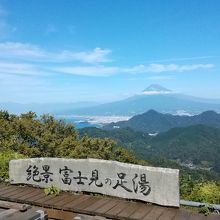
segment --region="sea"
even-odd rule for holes
[[[114,122],[130,120],[129,119],[132,117],[128,116],[122,116],[110,115],[112,116],[92,115],[56,115],[55,117],[58,119],[63,119],[66,123],[70,123],[74,125],[77,129],[79,129],[87,127],[95,127],[100,128],[106,124]]]

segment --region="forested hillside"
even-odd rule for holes
[[[174,160],[178,163],[184,166],[191,166],[192,170],[193,168],[210,169],[217,172],[220,172],[220,129],[203,125],[195,125],[193,126],[169,129],[169,131],[161,133],[155,136],[151,136],[146,133],[138,131],[134,131],[130,128],[107,130],[103,130],[96,128],[85,128],[80,130],[80,134],[85,135],[92,137],[108,137],[114,139],[124,146],[128,149],[133,151],[135,155],[142,159],[149,160],[154,160],[158,157],[166,159]]]
[[[133,117],[127,121],[123,121],[115,123],[111,123],[103,127],[103,129],[105,129],[110,130],[108,129],[122,128],[129,127],[137,131],[142,131],[152,133],[158,132],[156,133],[167,131],[172,128],[179,127],[187,127],[187,126],[200,124],[207,125],[215,127],[220,128],[220,114],[217,113],[213,111],[207,111],[202,113],[198,115],[190,116],[183,116],[167,114],[163,114],[158,112],[154,110],[150,110],[150,111],[144,113]]]

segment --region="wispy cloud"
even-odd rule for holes
[[[186,57],[174,58],[162,59],[147,61],[147,63],[160,63],[169,62],[184,61],[199,60],[201,60],[213,58],[216,56],[196,56],[194,57]]]
[[[40,75],[40,71],[41,72],[36,66],[30,64],[24,63],[17,63],[4,62],[0,62],[0,75],[10,74],[15,75],[28,75],[26,76],[35,75]]]
[[[94,63],[99,63],[108,62],[111,60],[107,57],[111,52],[111,50],[107,49],[96,48],[90,51],[83,51],[77,52],[66,50],[55,52],[47,51],[36,45],[20,43],[18,42],[7,42],[3,43],[0,43],[0,57],[5,58],[13,58],[27,60],[49,62],[47,61],[54,62],[61,62],[76,61],[93,64]]]
[[[120,71],[122,70],[118,67],[114,67],[96,66],[77,66],[75,67],[65,67],[55,68],[51,69],[51,71],[55,71],[57,72],[71,74],[75,75],[90,76],[107,76],[122,72]]]
[[[42,58],[42,59],[46,57],[46,55],[44,51],[43,51],[38,47],[34,45],[28,44],[19,43],[15,42],[7,42],[3,43],[0,43],[0,57],[3,58],[18,58],[16,59],[22,58],[27,59],[27,60],[31,58],[31,59]]]
[[[143,73],[141,74],[148,73],[160,73],[167,72],[171,73],[176,72],[183,72],[192,70],[203,69],[208,69],[213,68],[214,64],[203,64],[185,65],[181,65],[171,64],[171,68],[169,65],[155,64],[147,66],[141,66],[140,68],[136,67],[132,67],[128,68],[114,66],[110,67],[104,66],[72,66],[62,67],[44,66],[36,64],[21,63],[0,62],[0,74],[5,73],[11,74],[28,75],[35,75],[44,76],[48,75],[55,73],[64,74],[68,74],[86,76],[103,76],[101,77],[117,74],[123,73],[128,74],[134,74],[132,75]]]
[[[69,74],[87,76],[108,76],[122,73],[126,74],[165,73],[173,73],[191,71],[202,69],[210,69],[214,67],[214,65],[209,63],[207,64],[200,63],[196,64],[185,64],[183,65],[174,63],[168,64],[156,63],[152,63],[145,65],[142,64],[134,66],[121,66],[109,64],[109,54],[113,52],[109,49],[96,48],[92,50],[75,52],[75,51],[66,50],[55,52],[46,50],[36,45],[17,42],[2,42],[0,45],[0,59],[2,60],[0,63],[0,73],[19,74],[31,75],[39,73],[41,75],[55,72],[59,74]]]
[[[173,76],[167,75],[154,75],[152,76],[146,76],[142,77],[144,76],[139,76],[138,78],[138,76],[130,78],[127,80],[134,81],[145,81],[149,80],[158,81],[172,80],[173,78]]]
[[[167,72],[180,72],[193,70],[200,69],[209,69],[214,67],[214,65],[212,64],[190,64],[186,65],[172,64],[167,64],[151,63],[153,64],[145,65],[140,65],[129,68],[124,69],[124,71],[130,72],[133,73],[143,73],[152,72],[156,73]]]
[[[106,57],[111,53],[111,50],[107,49],[96,48],[92,51],[84,52],[80,52],[73,54],[70,53],[72,52],[64,51],[62,55],[67,58],[67,57],[71,57],[71,56],[77,60],[82,61],[86,63],[101,62],[109,62],[110,60],[110,59]]]
[[[186,65],[170,64],[166,65],[162,64],[150,64],[148,65],[140,65],[132,67],[120,67],[114,66],[110,67],[104,66],[80,66],[74,67],[76,66],[70,67],[72,66],[64,67],[60,67],[51,69],[51,71],[56,71],[56,72],[72,74],[76,75],[93,76],[107,76],[120,73],[138,74],[139,73],[153,73],[174,72],[182,72],[195,70],[200,69],[209,69],[214,67],[214,65],[212,64],[196,64]]]

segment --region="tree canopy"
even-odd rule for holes
[[[9,150],[29,157],[60,157],[83,158],[88,158],[90,157],[110,160],[116,160],[124,162],[137,163],[137,160],[132,153],[125,149],[118,146],[116,142],[108,138],[100,139],[102,138],[93,138],[86,136],[82,137],[78,137],[78,133],[73,124],[67,124],[62,120],[56,120],[52,115],[43,115],[39,117],[33,112],[24,113],[19,116],[10,114],[6,111],[0,111],[0,148],[1,152]]]

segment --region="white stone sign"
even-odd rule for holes
[[[92,192],[125,198],[141,200],[165,206],[174,206],[179,207],[179,170],[174,169],[150,167],[110,161],[94,159],[74,159],[52,158],[34,158],[30,159],[10,160],[9,173],[12,184],[28,184],[37,185],[41,187],[47,187],[54,185],[63,190],[82,191]]]

